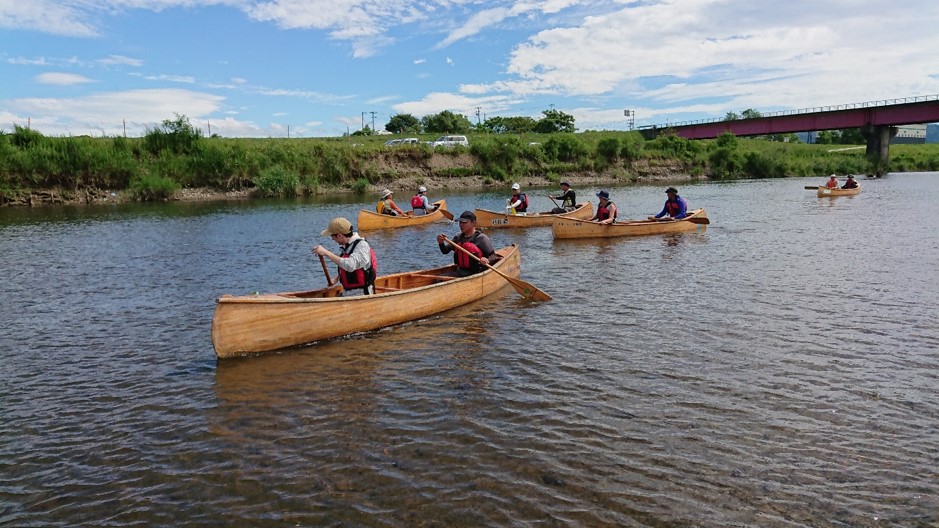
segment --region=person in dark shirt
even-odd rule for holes
[[[496,253],[488,236],[477,230],[476,215],[471,211],[464,211],[459,218],[460,233],[451,240],[477,257],[478,261],[470,257],[461,251],[454,249],[446,239],[445,234],[438,234],[437,240],[441,253],[446,254],[454,251],[454,263],[457,267],[456,275],[462,277],[478,273],[487,269],[482,264],[494,265],[500,258]]]
[[[551,214],[560,214],[571,211],[576,208],[576,193],[570,188],[570,184],[567,182],[561,182],[560,185],[562,191],[562,195],[558,196],[552,196],[552,200],[561,200],[561,205],[552,209]]]
[[[842,189],[851,189],[856,188],[859,186],[857,182],[854,178],[854,177],[849,175],[845,183],[842,187]]]

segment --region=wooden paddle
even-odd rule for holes
[[[547,196],[556,206],[560,208],[561,207],[551,195]]]
[[[709,218],[705,217],[691,217],[686,219],[691,223],[707,225],[711,223],[710,222]]]
[[[443,208],[439,209],[443,215],[445,217],[449,220],[454,220],[454,215],[447,210]]]
[[[327,279],[327,284],[331,287],[335,281],[331,277],[323,256],[319,254],[318,256]],[[338,282],[338,275],[336,279]]]
[[[454,248],[466,254],[478,262],[496,273],[509,282],[518,293],[528,300],[545,301],[552,300],[551,296],[531,284],[520,279],[511,277],[490,265],[483,263],[474,255],[461,246],[450,240],[445,237],[443,238]]]
[[[805,188],[807,190],[816,190],[820,187],[818,186],[810,186],[806,185]]]

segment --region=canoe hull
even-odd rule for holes
[[[413,226],[420,225],[446,220],[443,214],[442,210],[446,210],[446,200],[440,200],[434,204],[440,204],[439,208],[430,214],[417,216],[393,216],[380,214],[374,211],[360,210],[357,220],[358,231],[369,231]]]
[[[587,219],[592,218],[594,213],[591,201],[579,205],[577,209],[563,214],[535,213],[520,215],[511,215],[500,212],[483,209],[474,209],[477,217],[477,225],[482,228],[522,228],[552,225],[555,219],[561,216],[580,219]]]
[[[855,188],[849,189],[840,189],[842,188],[830,189],[823,186],[819,186],[817,192],[817,196],[820,198],[825,197],[850,196],[859,194],[861,190],[860,186]]]
[[[313,291],[241,296],[224,295],[217,299],[212,325],[212,341],[218,359],[263,353],[356,333],[369,331],[422,318],[478,300],[510,284],[491,270],[463,278],[452,278],[445,275],[453,266],[381,276],[376,279],[376,295],[336,297],[342,286]],[[520,274],[520,253],[515,245],[498,250],[504,257],[494,267],[510,277],[518,278]]]
[[[592,221],[575,219],[562,216],[556,219],[552,226],[554,238],[559,239],[601,238],[631,236],[658,235],[656,234],[687,232],[706,229],[706,225],[691,222],[693,218],[701,219],[708,218],[704,209],[698,209],[690,212],[689,216],[685,219],[673,221],[655,221],[643,220],[619,221],[607,225]]]

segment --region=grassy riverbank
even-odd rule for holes
[[[575,184],[753,178],[869,173],[873,170],[862,149],[846,149],[841,145],[811,145],[738,138],[728,135],[714,140],[692,141],[669,135],[646,141],[636,132],[586,132],[571,134],[469,135],[470,147],[434,148],[426,144],[385,147],[388,136],[359,136],[339,138],[262,139],[203,137],[182,118],[151,131],[142,138],[106,137],[48,137],[18,126],[10,133],[0,133],[0,205],[31,205],[53,202],[93,202],[118,199],[129,200],[197,199],[225,196],[286,196],[340,192],[370,193],[385,187],[409,189],[421,184],[436,188],[503,185],[516,180],[530,186],[568,180]],[[939,145],[892,145],[889,171],[939,171]]]

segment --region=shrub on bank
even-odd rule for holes
[[[169,177],[157,174],[145,174],[131,180],[129,190],[131,195],[138,201],[156,201],[169,199],[180,187],[178,183]]]

